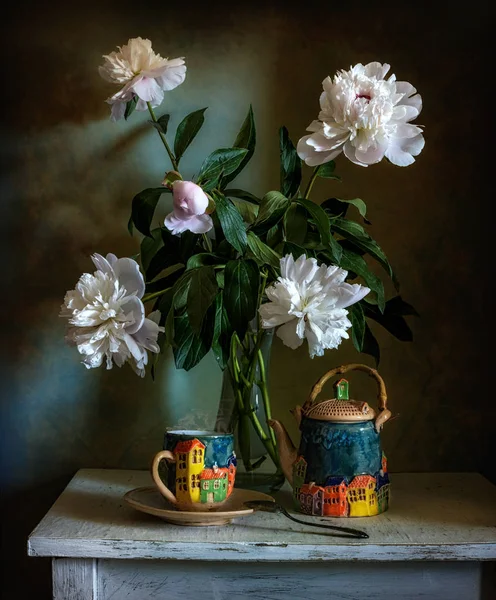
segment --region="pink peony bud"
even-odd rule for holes
[[[196,233],[206,233],[214,226],[211,217],[205,213],[208,207],[209,201],[207,196],[200,186],[190,181],[175,181],[173,184],[173,212],[166,217],[164,224],[174,234],[179,234],[187,230]]]

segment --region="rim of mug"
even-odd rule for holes
[[[165,431],[165,435],[178,435],[196,437],[226,437],[228,436],[233,437],[233,433],[227,432],[217,432],[209,430],[199,430],[177,429],[171,429]]]

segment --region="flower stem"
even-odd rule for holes
[[[164,294],[170,290],[172,288],[168,288],[155,292],[147,294],[144,295],[141,300],[144,303],[151,300],[156,298]]]
[[[178,172],[178,165],[174,156],[167,142],[165,135],[161,131],[157,130],[162,141],[169,156],[172,165],[174,170]],[[150,102],[147,102],[147,106],[151,116],[154,123],[158,123],[158,121],[155,114]]]
[[[258,335],[254,350],[250,352],[251,356],[251,360],[247,373],[247,377],[243,375],[239,364],[238,353],[238,349],[243,347],[237,335],[233,334],[231,342],[230,362],[231,362],[232,383],[235,391],[239,419],[238,424],[238,433],[240,436],[240,446],[243,462],[247,467],[247,471],[251,469],[251,464],[249,454],[249,445],[246,439],[246,430],[244,426],[245,420],[248,417],[259,438],[262,442],[275,465],[279,468],[279,461],[277,453],[276,446],[272,437],[266,434],[254,409],[251,403],[250,397],[255,378],[255,367],[258,360],[258,353],[260,349],[262,330]],[[268,393],[265,385],[265,393],[264,406],[268,399]]]
[[[230,367],[231,381],[235,396],[238,415],[238,443],[241,455],[246,471],[249,472],[253,470],[250,457],[250,443],[249,422],[244,407],[239,376],[241,371],[237,358],[237,336],[233,335],[231,339],[230,352]]]
[[[264,406],[267,424],[272,419],[270,401],[267,388],[267,381],[264,361],[261,349],[258,349],[257,356],[259,365],[260,375],[261,381],[257,384],[262,393],[262,395]],[[269,433],[275,448],[277,447],[277,443],[274,430],[269,426],[268,427]]]
[[[320,166],[316,166],[310,178],[308,183],[303,197],[304,199],[308,199],[314,183],[316,179],[319,167]]]

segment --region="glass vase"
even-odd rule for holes
[[[222,432],[234,432],[236,454],[238,458],[238,467],[236,479],[236,487],[268,492],[278,490],[285,481],[279,461],[274,433],[268,424],[271,414],[268,386],[268,378],[270,358],[273,336],[273,330],[258,330],[257,323],[252,322],[243,342],[236,345],[232,350],[228,365],[224,371],[220,401],[215,430]]]

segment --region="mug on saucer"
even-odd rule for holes
[[[157,453],[153,460],[151,471],[154,482],[162,495],[179,510],[188,511],[208,511],[222,506],[233,491],[236,471],[236,456],[234,452],[234,434],[205,431],[183,430],[170,430],[165,433],[163,450]],[[162,470],[161,464],[163,460],[167,461],[167,470]]]

